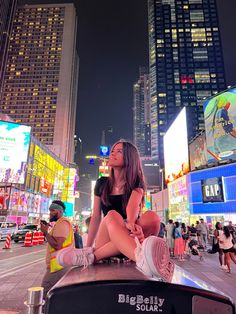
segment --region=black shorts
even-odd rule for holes
[[[228,249],[222,249],[224,253],[226,253],[230,252],[235,253],[235,249],[232,245],[232,247]]]

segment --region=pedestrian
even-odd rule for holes
[[[196,231],[199,246],[203,245],[202,244],[201,237],[201,231],[200,222],[198,221],[196,221],[196,223],[195,227],[197,232]]]
[[[74,238],[72,226],[69,220],[63,216],[66,208],[64,203],[59,200],[54,200],[51,204],[49,208],[50,216],[50,222],[55,222],[54,225],[48,233],[49,224],[45,224],[41,222],[41,230],[44,234],[47,241],[46,262],[46,272],[43,278],[42,282],[42,286],[44,289],[44,300],[46,297],[47,293],[55,284],[65,273],[68,269],[65,268],[57,263],[56,256],[60,250],[66,247],[74,247]]]
[[[197,229],[194,225],[193,223],[188,229],[188,231],[191,237],[196,237],[197,235]]]
[[[184,261],[184,242],[182,237],[182,233],[181,226],[177,220],[175,223],[174,236],[175,240],[174,241],[174,254],[178,259],[180,261]]]
[[[213,242],[212,251],[214,252],[218,252],[219,256],[220,267],[223,269],[225,269],[227,268],[223,260],[223,256],[224,254],[221,246],[219,242],[219,238],[223,233],[223,228],[221,223],[220,222],[216,222],[214,233]]]
[[[203,245],[204,249],[206,249],[207,243],[207,239],[209,239],[209,229],[207,224],[205,223],[203,217],[202,219],[201,217],[199,226],[200,232],[201,244]]]
[[[158,237],[163,238],[164,238],[165,234],[165,224],[162,222],[160,222],[160,229],[158,235]]]
[[[83,248],[83,243],[82,238],[79,232],[79,228],[78,225],[75,225],[74,228],[74,234],[75,248]]]
[[[186,251],[186,248],[187,242],[189,238],[188,230],[187,229],[185,223],[181,223],[181,229],[182,235],[184,246],[184,251]]]
[[[82,235],[83,247],[87,246],[87,244],[88,232],[91,219],[91,216],[90,216],[86,218],[85,221],[86,230]]]
[[[88,248],[84,249],[64,250],[58,256],[58,261],[63,265],[72,265],[83,266],[86,258],[86,264],[91,264],[109,257],[115,256],[121,253],[131,260],[136,262],[137,267],[146,274],[160,277],[169,282],[173,276],[174,264],[170,261],[169,252],[165,240],[157,237],[160,226],[160,218],[154,211],[147,211],[142,214],[141,211],[144,204],[145,182],[140,157],[137,148],[131,143],[124,140],[120,140],[112,146],[108,164],[110,173],[108,177],[102,177],[97,180],[94,192],[94,203],[93,212],[90,223],[87,244]],[[95,250],[91,249],[95,241]]]
[[[236,239],[235,228],[232,223],[232,221],[229,221],[228,226],[227,226],[231,234],[233,239],[233,243],[235,244],[236,243]]]
[[[166,239],[169,250],[170,256],[174,256],[174,241],[173,234],[174,224],[172,219],[169,219],[168,224],[167,224],[165,229],[166,231]]]
[[[219,242],[225,256],[225,263],[228,269],[227,273],[231,273],[230,260],[231,259],[236,265],[235,251],[233,245],[232,239],[233,239],[231,234],[227,226],[224,226],[223,229],[223,233],[219,235]]]

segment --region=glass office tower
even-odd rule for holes
[[[149,80],[148,69],[144,67],[139,67],[139,78],[137,82],[133,86],[133,140],[135,144],[139,150],[141,156],[151,156],[151,148],[150,125],[150,113]]]
[[[0,94],[1,92],[2,84],[7,61],[7,55],[10,37],[12,29],[14,15],[16,10],[17,0],[2,0],[0,3]]]
[[[159,159],[161,169],[164,165],[163,154],[163,136],[168,128],[175,118],[181,107],[186,106],[188,110],[189,128],[189,137],[192,137],[204,128],[203,113],[202,103],[204,98],[223,90],[226,88],[224,67],[216,2],[215,0],[148,0],[149,45],[150,98],[151,114],[151,127],[152,157]]]

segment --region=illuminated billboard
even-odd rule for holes
[[[208,162],[218,161],[228,159],[236,158],[236,88],[232,88],[211,98],[205,101],[204,106],[204,116],[206,133],[206,137],[208,157]]]
[[[23,125],[13,123],[5,121],[0,121],[0,182],[9,183],[17,183],[22,184],[24,183],[26,166],[28,154],[29,145],[30,141],[30,133],[31,127]]]
[[[165,178],[167,183],[168,183],[184,175],[189,171],[188,148],[187,126],[186,115],[186,108],[184,107],[179,114],[172,124],[169,128],[164,136],[164,150],[165,172]]]
[[[110,147],[108,146],[100,146],[100,156],[107,157],[109,156],[110,152]]]
[[[196,169],[198,167],[205,166],[207,163],[207,157],[206,138],[204,133],[202,134],[196,138],[194,140],[191,144],[190,142],[189,149],[190,165],[191,171]]]

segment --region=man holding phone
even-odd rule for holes
[[[55,222],[54,225],[48,233],[49,224],[45,221],[41,221],[41,231],[43,232],[48,244],[47,243],[46,262],[46,272],[43,278],[42,283],[42,287],[44,287],[44,300],[46,297],[47,293],[65,273],[68,270],[57,263],[56,256],[58,251],[70,247],[74,248],[74,238],[72,226],[69,220],[64,217],[63,215],[65,211],[65,205],[62,201],[58,200],[54,200],[51,204],[49,208],[50,216],[50,222]]]

